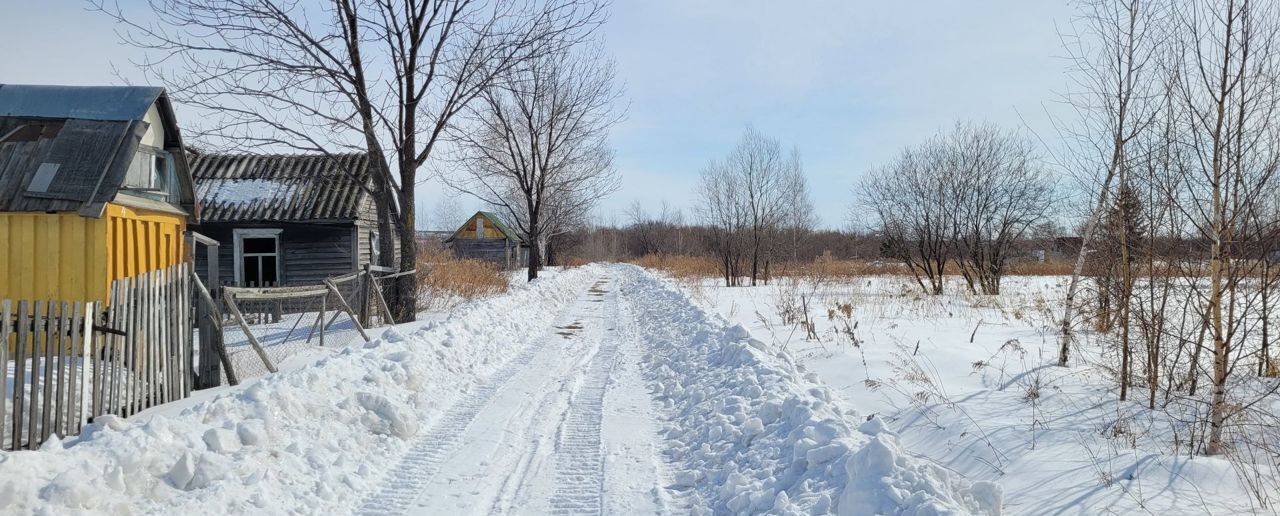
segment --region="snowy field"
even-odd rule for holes
[[[817,363],[803,345],[784,352],[767,332],[752,331],[696,306],[680,288],[632,266],[591,266],[556,272],[498,297],[468,304],[444,318],[381,330],[373,343],[326,351],[311,362],[231,388],[222,388],[124,420],[103,416],[80,436],[27,452],[0,453],[0,511],[9,514],[249,514],[726,514],[1000,514],[1001,485],[964,478],[962,468],[930,462],[912,430],[898,436],[902,423],[866,415],[889,412],[887,403],[845,396],[846,386],[827,387],[818,373],[806,372],[796,358]]]
[[[773,286],[726,288],[714,280],[677,283],[697,304],[747,328],[771,349],[785,349],[829,387],[837,403],[883,419],[911,454],[935,462],[970,479],[999,482],[1004,492],[1004,511],[1009,514],[1273,514],[1277,507],[1259,507],[1250,482],[1264,490],[1277,484],[1275,471],[1218,458],[1192,457],[1178,446],[1178,433],[1187,426],[1164,412],[1147,410],[1140,402],[1118,403],[1113,375],[1094,365],[1101,349],[1086,336],[1077,353],[1087,363],[1067,369],[1055,367],[1057,353],[1053,319],[1059,314],[1066,278],[1009,277],[997,299],[954,293],[935,298],[920,295],[909,278],[875,277],[814,285],[779,279]],[[794,318],[805,294],[816,338],[784,319]],[[1280,412],[1280,400],[1271,399],[1273,409]],[[950,292],[963,292],[958,280]]]

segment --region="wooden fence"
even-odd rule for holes
[[[53,301],[0,300],[0,363],[9,364],[7,381],[0,385],[0,447],[7,449],[35,449],[52,435],[74,435],[94,416],[107,413],[127,417],[147,408],[187,397],[193,386],[193,360],[191,302],[191,264],[184,264],[113,282],[107,306]]]

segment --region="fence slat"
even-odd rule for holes
[[[5,375],[8,376],[8,351],[10,344],[10,337],[12,333],[12,308],[10,299],[0,300],[0,365],[6,368]],[[0,448],[4,448],[4,431],[8,429],[7,418],[8,383],[7,378],[0,378]],[[20,377],[15,374],[13,385],[20,388]]]
[[[53,406],[53,427],[45,432],[45,437],[51,434],[66,437],[64,414],[66,410],[67,401],[66,397],[67,391],[68,375],[66,368],[68,361],[66,357],[65,347],[68,342],[66,335],[69,320],[71,316],[70,309],[70,304],[64,301],[60,303],[55,336],[56,346],[54,350],[55,361],[56,383],[55,394]]]
[[[97,336],[91,328],[85,332],[86,346],[86,354],[84,359],[90,367],[87,371],[90,384],[90,389],[85,401],[90,418],[100,414],[102,400],[101,395],[103,389],[102,374],[102,365]],[[91,303],[86,313],[86,323],[90,324],[97,316],[97,311]],[[115,329],[109,319],[103,317],[102,326]],[[115,297],[113,288],[108,297]],[[107,335],[103,334],[104,340]]]
[[[39,410],[40,386],[42,377],[39,373],[40,369],[40,361],[44,351],[40,346],[43,342],[45,334],[44,329],[46,311],[48,306],[45,301],[37,300],[34,309],[32,329],[32,345],[30,375],[29,410],[27,418],[28,423],[27,444],[27,449],[34,449],[36,443],[39,439]]]
[[[74,304],[71,341],[74,348],[73,357],[78,356],[72,371],[73,403],[69,404],[69,417],[68,434],[78,434],[81,429],[85,419],[84,406],[86,379],[88,372],[88,345],[84,339],[92,333],[91,324],[86,324],[93,313],[94,303],[90,302],[86,306],[79,303]]]
[[[123,358],[121,375],[123,399],[124,403],[120,415],[126,417],[133,413],[138,395],[138,382],[141,358],[137,354],[136,342],[139,336],[141,326],[138,322],[138,312],[135,308],[136,290],[137,284],[141,282],[141,278],[125,278],[125,292],[124,307],[127,312],[128,322],[123,344]]]
[[[41,410],[39,441],[43,442],[50,434],[51,426],[51,403],[54,393],[53,385],[56,381],[53,368],[54,354],[54,348],[58,343],[57,338],[57,322],[59,318],[55,316],[59,307],[57,302],[50,300],[46,306],[46,316],[44,330],[44,370],[42,402]]]
[[[110,286],[107,303],[44,300],[0,299],[0,364],[10,369],[0,383],[0,449],[38,449],[50,436],[65,437],[81,432],[85,423],[102,414],[115,414],[127,417],[154,406],[189,397],[195,378],[193,265],[186,263],[115,281]],[[221,329],[221,322],[210,318],[211,332]]]
[[[14,364],[15,378],[13,383],[14,387],[12,442],[11,450],[22,449],[22,433],[24,426],[24,386],[27,382],[24,373],[26,366],[27,345],[31,334],[30,329],[29,308],[28,301],[19,299],[16,324],[15,359]]]

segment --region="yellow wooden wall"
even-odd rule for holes
[[[457,232],[456,239],[476,239],[476,219],[484,218],[482,214],[477,213],[462,226],[461,230]],[[502,239],[507,237],[489,220],[485,217],[483,239]]]
[[[110,282],[116,279],[176,264],[183,259],[183,234],[186,219],[179,215],[141,210],[108,204],[104,218],[85,218],[73,212],[48,213],[10,212],[0,213],[0,299],[12,299],[76,301],[105,301],[108,295]]]
[[[179,215],[131,208],[108,203],[105,216],[107,224],[106,257],[106,282],[143,273],[177,264],[183,260],[183,235],[185,228],[185,218]]]
[[[10,299],[84,301],[105,299],[107,284],[99,279],[106,277],[106,263],[103,258],[106,247],[106,220],[81,217],[74,212],[54,213],[0,212],[0,245],[5,247],[0,253],[0,299]]]

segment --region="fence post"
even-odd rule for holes
[[[234,297],[230,290],[223,288],[223,297],[229,311],[231,312],[237,323],[245,334],[250,344],[263,362],[269,372],[274,373],[278,371],[252,332],[235,302]]]
[[[359,315],[360,323],[365,327],[369,327],[369,283],[371,276],[369,263],[365,263],[361,272],[358,285],[359,297]]]

